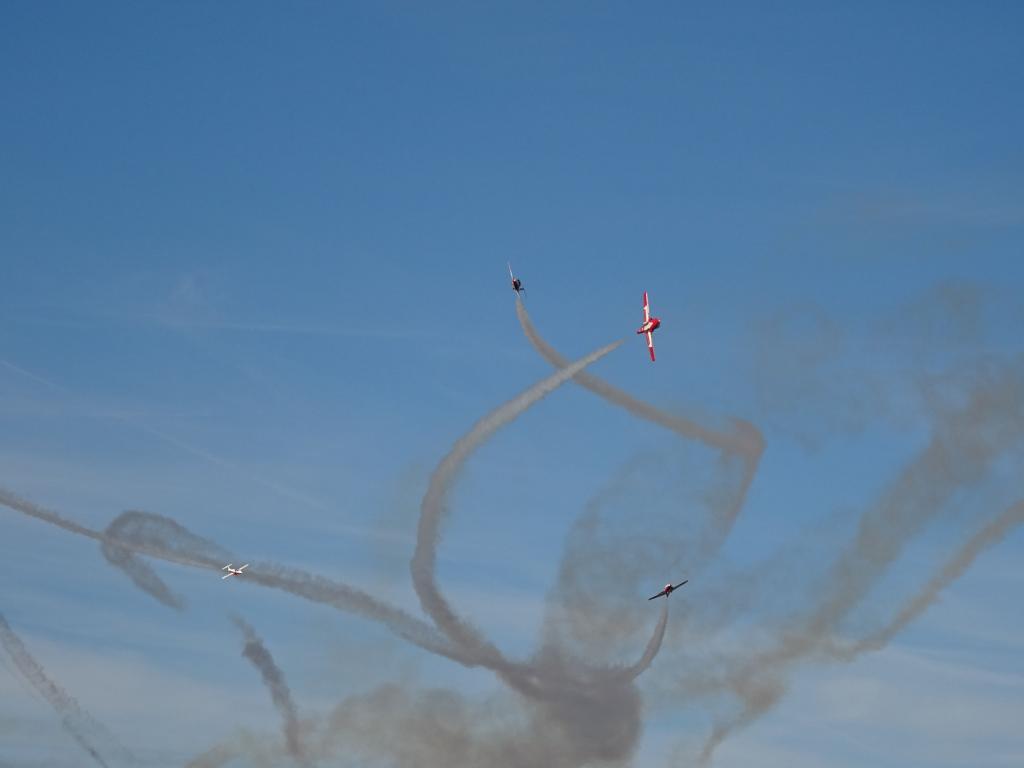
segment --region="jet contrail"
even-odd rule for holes
[[[9,625],[4,616],[0,612],[0,642],[20,672],[36,691],[42,695],[59,716],[64,728],[80,746],[96,763],[104,768],[110,768],[96,742],[104,742],[104,751],[115,752],[120,759],[135,763],[135,759],[104,727],[90,716],[71,696],[48,677],[42,667],[31,654]]]
[[[208,451],[190,444],[148,425],[128,414],[99,411],[84,405],[83,410],[88,413],[120,422],[143,432],[155,438],[197,457],[242,476],[251,482],[261,485],[283,497],[300,502],[323,512],[329,508],[324,503],[288,486],[268,478],[261,474],[255,474],[236,464]],[[61,394],[75,396],[74,392],[61,385],[14,364],[7,360],[0,360],[0,365]]]
[[[626,410],[635,416],[663,427],[689,440],[696,440],[711,448],[742,457],[744,464],[744,473],[739,491],[722,512],[715,538],[721,540],[731,527],[743,506],[764,449],[764,438],[753,423],[738,419],[734,421],[735,432],[731,434],[714,431],[684,417],[668,413],[640,400],[589,373],[581,371],[572,376],[575,382],[609,402]],[[554,367],[563,369],[569,364],[565,358],[539,336],[521,299],[516,297],[516,312],[525,335],[537,351]]]
[[[253,628],[240,617],[233,615],[232,620],[244,636],[243,656],[249,660],[257,669],[270,693],[272,701],[283,719],[283,729],[287,754],[302,764],[306,759],[300,737],[300,726],[295,705],[283,673]]]
[[[243,477],[250,482],[260,485],[289,500],[299,502],[320,511],[328,511],[328,506],[322,502],[286,485],[272,480],[261,474],[254,473],[209,451],[192,445],[176,438],[162,431],[149,426],[131,417],[121,414],[109,414],[110,418],[120,421],[177,448]]]

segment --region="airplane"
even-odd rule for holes
[[[238,576],[243,575],[243,571],[247,568],[249,564],[245,564],[236,569],[232,567],[231,562],[221,569],[228,572],[222,577],[222,580],[226,579],[232,576]]]
[[[674,586],[670,583],[665,586],[662,591],[647,599],[652,600],[663,596],[667,597],[675,590],[688,583],[688,579]]]
[[[655,354],[653,340],[653,331],[660,327],[660,319],[656,317],[651,317],[647,292],[645,291],[643,295],[644,324],[637,330],[636,334],[646,334],[647,344],[650,352],[651,362],[655,361]]]
[[[524,290],[520,279],[515,277],[512,271],[510,263],[508,263],[508,267],[511,280],[511,284],[513,289],[517,294],[521,294]]]

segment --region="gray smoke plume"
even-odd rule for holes
[[[573,381],[631,414],[714,451],[712,455],[681,467],[678,458],[647,454],[628,463],[618,477],[591,501],[571,530],[560,567],[558,589],[550,596],[546,628],[551,638],[568,632],[576,646],[603,654],[629,643],[644,619],[644,613],[634,600],[637,583],[650,581],[652,563],[673,570],[684,566],[689,573],[706,565],[720,548],[743,507],[764,450],[764,440],[758,428],[746,420],[734,419],[732,433],[711,429],[691,419],[657,408],[585,371],[574,375]],[[605,513],[604,507],[633,507],[622,503],[609,505],[621,488],[630,487],[634,476],[655,465],[663,471],[646,473],[643,494],[651,476],[659,477],[661,495],[676,503],[672,527],[653,537],[649,535],[649,522],[632,513],[615,517]],[[539,335],[522,301],[517,298],[516,312],[523,331],[532,346],[555,368],[564,368],[568,361]],[[677,518],[684,509],[685,521]]]
[[[217,745],[200,754],[191,760],[186,764],[185,768],[219,768],[239,756],[240,754],[239,750],[227,745]]]
[[[437,587],[435,575],[436,553],[441,523],[448,511],[448,493],[466,460],[494,433],[586,367],[619,346],[620,340],[564,367],[482,418],[465,435],[459,438],[434,472],[422,502],[415,553],[410,565],[413,581],[422,606],[445,635],[474,661],[495,671],[504,682],[529,699],[532,729],[527,745],[536,758],[524,763],[530,765],[582,765],[597,761],[623,761],[633,752],[640,733],[640,697],[633,680],[650,666],[661,645],[667,623],[667,605],[639,661],[626,667],[594,667],[548,642],[526,663],[511,662],[466,619],[459,617]],[[517,765],[508,759],[494,765]]]
[[[64,728],[93,761],[104,768],[110,768],[105,756],[115,755],[118,759],[133,763],[135,759],[102,725],[93,718],[65,691],[48,677],[42,667],[31,654],[0,612],[0,642],[20,672],[36,691],[43,696],[58,715]]]
[[[104,538],[102,534],[65,518],[53,511],[41,507],[7,490],[0,488],[0,504],[26,515],[43,521],[61,528],[72,533],[102,542]]]
[[[828,572],[815,584],[797,576],[793,581],[811,589],[811,601],[778,617],[765,613],[756,593],[757,574],[742,577],[732,586],[707,591],[714,605],[703,609],[713,621],[694,620],[710,631],[755,624],[758,636],[770,639],[731,655],[715,652],[710,661],[705,657],[678,659],[685,671],[678,675],[670,699],[686,703],[729,694],[740,702],[739,712],[716,723],[704,746],[700,761],[709,762],[715,749],[729,734],[770,710],[785,693],[792,668],[800,660],[843,655],[832,639],[840,624],[858,607],[911,540],[965,491],[981,483],[993,461],[1024,437],[1024,394],[1019,366],[975,365],[965,388],[963,376],[938,382],[937,388],[959,390],[958,406],[936,409],[932,442],[861,518],[857,536],[837,554]],[[656,559],[650,538],[610,530],[600,508],[615,486],[598,496],[572,530],[560,575],[559,593],[564,596],[561,616],[582,626],[570,629],[593,632],[615,615],[586,601],[593,595],[574,585],[590,583],[585,564],[597,560],[619,574],[629,561],[645,563]],[[716,494],[723,508],[721,538],[698,539],[695,563],[713,554],[739,512],[757,466],[763,444],[755,428],[739,429],[748,441],[711,432],[691,422],[661,412],[604,383],[591,373],[581,373],[573,380],[633,414],[666,427],[680,435],[743,457],[744,470],[739,493],[730,494],[727,481]],[[940,589],[965,570],[980,550],[1005,535],[1018,518],[1012,511],[983,527],[954,561],[932,576],[921,593],[898,608],[894,617],[879,630],[845,650],[846,656],[882,646],[928,606]],[[528,340],[553,366],[565,365],[565,360],[539,337],[521,301],[516,302],[517,314]],[[629,468],[617,482],[624,482],[633,468]]]
[[[442,619],[439,623],[449,637],[438,637],[435,629],[356,590],[301,572],[254,562],[244,581],[280,589],[378,620],[418,645],[467,665],[485,664],[527,698],[533,724],[549,735],[540,741],[556,746],[572,766],[599,760],[621,761],[633,751],[640,732],[640,698],[632,681],[651,664],[661,645],[668,619],[666,605],[640,660],[623,667],[592,667],[555,646],[545,646],[527,663],[509,662],[495,647],[472,630],[460,631]],[[101,535],[9,495],[0,498],[11,507],[105,543],[116,565],[125,565],[124,551],[211,569],[219,567],[226,554],[212,543],[195,536],[173,521],[150,513],[128,512],[117,519]],[[467,436],[458,441],[436,472],[421,508],[421,522],[415,564],[430,565],[424,595],[436,597],[439,606],[448,606],[433,582],[432,566],[436,559],[436,540],[449,484],[456,478],[459,467],[484,440],[579,371],[620,345],[618,341],[555,373],[481,420]],[[133,558],[133,581],[168,604],[170,591],[143,563]],[[214,750],[198,759],[221,760],[224,751]]]
[[[282,717],[286,751],[288,755],[301,763],[305,763],[306,759],[301,742],[300,726],[295,705],[283,673],[253,628],[240,617],[234,616],[232,620],[244,636],[243,656],[248,659],[259,672],[265,685],[268,689],[273,703]]]
[[[702,566],[712,544],[704,534],[707,522],[741,483],[742,468],[736,461],[721,462],[721,457],[691,456],[681,451],[644,451],[627,461],[588,501],[566,535],[557,580],[548,593],[544,629],[550,642],[570,643],[579,653],[594,658],[617,658],[633,646],[650,621],[650,604],[637,598],[639,594],[650,594],[671,578],[675,582]],[[706,579],[697,577],[702,595],[706,594]],[[675,601],[689,602],[684,592]],[[677,622],[687,614],[675,614]]]
[[[58,513],[35,504],[4,488],[0,488],[0,505],[63,529],[70,532],[114,547],[126,545],[120,540],[65,518]],[[149,541],[141,540],[128,547],[133,553],[146,555],[162,560],[184,566],[204,568],[221,568],[215,561],[192,557],[181,548],[167,548],[159,544],[153,544]],[[175,522],[167,518],[162,518],[171,529],[177,528],[184,530]],[[134,515],[149,516],[149,513],[128,512],[123,514],[130,517]]]
[[[766,647],[723,660],[711,681],[704,669],[689,679],[680,678],[680,694],[693,696],[726,690],[741,701],[740,713],[717,723],[702,752],[702,761],[708,763],[715,749],[729,734],[770,710],[785,691],[785,681],[797,660],[827,656],[842,622],[859,606],[902,553],[908,543],[964,493],[983,482],[993,462],[1024,439],[1024,380],[1019,366],[984,370],[973,379],[954,407],[938,407],[929,443],[860,518],[855,536],[841,549],[819,582],[809,604],[791,615],[783,616]],[[964,551],[968,554],[935,574],[923,594],[902,606],[888,623],[894,633],[923,609],[940,589],[963,570],[980,548],[1007,533],[1016,518],[1012,512],[982,529],[980,543]],[[873,637],[875,649],[894,635],[885,632]]]
[[[109,525],[119,534],[116,538],[70,521],[57,513],[22,499],[10,491],[0,488],[0,505],[118,549],[181,565],[220,572],[225,557],[212,557],[211,552],[223,551],[218,545],[192,533],[172,519],[152,513],[135,511],[123,513]],[[474,664],[463,654],[459,654],[435,628],[403,611],[351,586],[300,570],[268,563],[254,563],[244,576],[245,582],[283,591],[310,601],[373,620],[422,648],[467,665]],[[145,564],[135,560],[149,572],[146,593],[173,594]],[[111,562],[120,568],[120,561]]]
[[[847,646],[839,646],[829,649],[831,653],[844,660],[850,660],[863,653],[883,648],[900,632],[932,605],[942,591],[966,572],[982,552],[1000,542],[1014,529],[1024,524],[1024,502],[1011,506],[998,516],[990,520],[974,533],[954,554],[943,567],[929,578],[916,595],[905,603],[885,625],[866,636]]]
[[[234,764],[238,760],[244,761],[236,764],[254,768],[277,768],[288,759],[278,740],[262,734],[256,734],[242,728],[224,743],[218,744],[206,750],[185,763],[185,768],[219,768],[228,764]]]
[[[107,562],[127,575],[136,586],[163,604],[178,611],[185,610],[185,599],[174,592],[158,577],[153,569],[135,556],[131,550],[108,541],[103,541],[101,545],[101,551]]]
[[[483,419],[453,447],[437,469],[423,501],[412,574],[419,598],[434,626],[351,587],[297,570],[256,562],[240,583],[274,588],[378,622],[422,648],[462,664],[489,668],[506,686],[497,697],[475,701],[457,693],[389,685],[347,699],[324,721],[319,740],[304,730],[302,746],[307,759],[331,756],[348,766],[384,763],[400,766],[487,765],[497,768],[619,766],[629,763],[641,734],[642,703],[636,680],[658,658],[660,675],[644,677],[645,692],[671,707],[714,705],[717,716],[700,758],[709,763],[722,740],[770,710],[783,697],[798,663],[848,659],[881,647],[917,616],[986,549],[1022,522],[1024,503],[984,522],[951,559],[932,570],[920,590],[898,604],[879,629],[840,644],[874,590],[916,538],[977,495],[983,504],[994,466],[1024,439],[1024,388],[1019,366],[970,367],[973,379],[951,378],[935,386],[952,405],[932,405],[929,441],[858,518],[858,531],[838,546],[814,550],[825,564],[818,575],[808,552],[786,551],[772,559],[771,573],[758,570],[703,575],[672,601],[679,607],[671,632],[688,632],[684,642],[662,647],[669,619],[668,599],[639,660],[611,665],[637,644],[638,629],[651,619],[634,590],[653,566],[705,564],[719,549],[741,509],[764,447],[759,431],[741,420],[733,432],[719,432],[655,408],[583,371],[586,361],[570,364],[540,338],[520,302],[516,310],[530,343],[559,371]],[[511,419],[570,378],[635,416],[667,428],[689,441],[704,463],[668,464],[676,457],[638,456],[592,500],[570,530],[561,566],[559,589],[551,592],[538,650],[523,661],[511,660],[448,603],[435,581],[436,552],[451,489],[470,454]],[[126,513],[100,534],[0,490],[0,503],[103,544],[105,554],[121,549],[134,559],[134,582],[156,597],[162,583],[141,575],[142,556],[218,571],[226,555],[168,518],[139,512]],[[619,521],[614,514],[629,507],[635,485],[647,485],[654,474],[672,477],[650,492],[670,497],[674,516],[656,521],[674,526],[708,510],[709,530],[684,524],[673,537],[652,520]],[[279,744],[253,739],[210,749],[189,765],[208,768],[245,756],[258,765],[274,765],[282,759]],[[628,578],[613,596],[588,584],[587,562]],[[609,642],[579,643],[579,636],[625,623],[629,628]],[[167,588],[161,600],[170,606],[177,597]],[[742,636],[741,647],[719,641]]]
[[[725,433],[710,429],[685,417],[668,413],[634,397],[591,374],[581,371],[572,376],[575,382],[609,402],[640,418],[665,428],[689,440],[695,440],[726,455],[740,456],[744,465],[743,477],[738,489],[721,508],[713,538],[717,544],[722,541],[742,509],[747,493],[755,475],[764,449],[764,439],[757,427],[744,420],[734,419],[734,433]],[[565,369],[569,362],[541,337],[534,326],[521,299],[517,295],[516,304],[517,316],[525,335],[536,350],[555,368]]]
[[[500,698],[475,702],[446,690],[411,690],[405,686],[389,684],[346,700],[331,713],[320,748],[326,756],[342,751],[344,766],[387,765],[396,768],[424,768],[428,766],[486,766],[496,768],[578,768],[583,764],[604,764],[596,760],[581,764],[579,751],[582,734],[565,731],[543,717],[543,712],[528,709],[524,714],[515,703]],[[600,740],[601,734],[590,734]]]
[[[124,572],[138,587],[169,607],[181,611],[185,605],[184,599],[174,593],[156,574],[150,566],[136,557],[132,550],[117,542],[132,541],[138,546],[153,550],[176,553],[190,561],[224,561],[229,558],[225,551],[213,542],[193,534],[174,521],[164,518],[156,520],[148,513],[130,510],[120,515],[106,527],[101,549],[106,561]]]

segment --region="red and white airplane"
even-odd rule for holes
[[[655,354],[653,340],[653,331],[660,327],[660,319],[656,317],[651,317],[647,292],[645,291],[643,295],[643,304],[644,322],[642,326],[637,330],[636,334],[646,334],[647,344],[650,352],[651,362],[655,361]]]
[[[228,572],[222,577],[222,580],[234,576],[239,576],[243,575],[243,571],[247,568],[249,564],[245,564],[237,568],[232,567],[231,562],[221,569]]]
[[[662,591],[647,599],[652,600],[663,596],[667,597],[675,590],[689,582],[685,579],[684,581],[676,585],[670,583],[665,586]]]

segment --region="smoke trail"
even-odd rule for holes
[[[184,610],[185,600],[177,595],[159,578],[151,567],[137,558],[131,550],[113,542],[132,541],[145,548],[176,552],[192,560],[223,562],[230,559],[226,552],[216,544],[193,534],[172,520],[164,519],[161,529],[154,530],[148,525],[151,516],[147,513],[138,511],[126,511],[119,516],[107,526],[101,550],[107,562],[121,570],[141,589],[162,603],[179,611]]]
[[[725,506],[717,523],[716,539],[720,542],[731,527],[743,506],[764,449],[764,440],[756,426],[744,420],[734,420],[735,433],[731,434],[714,431],[684,417],[665,412],[607,383],[594,375],[580,371],[572,377],[575,382],[609,402],[626,410],[635,416],[668,429],[689,440],[696,440],[709,447],[727,453],[741,456],[744,463],[743,477],[738,493]],[[537,351],[554,367],[564,369],[568,361],[539,336],[522,301],[517,297],[516,312],[525,335]]]
[[[235,616],[231,619],[243,634],[245,640],[243,655],[256,667],[269,691],[273,702],[283,719],[283,729],[287,754],[301,762],[305,763],[305,757],[300,740],[300,727],[294,702],[282,672],[254,629],[240,617]]]
[[[101,545],[101,552],[108,563],[126,574],[136,586],[163,604],[178,611],[184,610],[185,604],[184,598],[172,591],[156,574],[149,566],[137,558],[132,551],[122,546],[114,544],[108,541],[103,541]]]
[[[1024,501],[1010,507],[976,531],[941,569],[930,577],[917,594],[903,605],[891,620],[883,627],[845,648],[837,647],[832,652],[843,660],[851,660],[862,653],[883,648],[900,632],[933,604],[943,590],[965,573],[982,552],[998,543],[1015,528],[1024,524]]]
[[[668,602],[667,598],[664,602],[658,623],[640,659],[625,669],[625,674],[629,679],[634,679],[648,669],[661,648],[668,621]]]
[[[779,649],[778,657],[782,659],[802,653],[825,637],[876,582],[899,556],[906,544],[940,513],[956,492],[982,479],[992,461],[1024,437],[1024,382],[1019,371],[1007,371],[982,380],[971,392],[963,408],[940,414],[928,445],[887,490],[877,504],[862,516],[856,538],[838,557],[824,583],[818,605],[803,624],[798,635],[789,637]]]
[[[219,768],[240,755],[239,751],[231,747],[224,745],[218,745],[209,749],[192,759],[186,764],[185,768]]]
[[[769,711],[779,699],[784,688],[783,677],[796,660],[827,650],[838,625],[858,605],[902,553],[908,542],[945,509],[958,491],[979,483],[1000,453],[1019,443],[1024,433],[1024,380],[1019,369],[986,371],[970,389],[961,408],[939,410],[928,445],[885,491],[879,501],[861,516],[856,537],[840,552],[822,581],[810,608],[788,620],[769,648],[725,663],[719,684],[742,700],[742,710],[732,719],[717,723],[702,753],[702,761],[709,761],[715,749],[730,733]],[[923,595],[910,601],[891,622],[894,633],[927,606],[937,590],[965,568],[990,537],[1005,534],[1016,518],[1012,512],[981,531],[980,543],[966,550],[966,560],[955,559],[953,566],[934,575]],[[705,676],[697,676],[699,689],[707,684]],[[887,634],[874,639],[886,641],[894,635]]]
[[[1012,392],[1019,386],[1003,374],[975,385],[966,405],[940,414],[929,443],[861,518],[859,532],[832,558],[823,578],[809,586],[810,600],[800,602],[790,615],[765,615],[764,594],[751,588],[752,578],[722,591],[723,604],[708,609],[723,616],[722,625],[734,620],[753,623],[744,649],[694,661],[688,644],[673,694],[686,701],[725,695],[734,696],[742,711],[718,722],[704,746],[705,763],[723,739],[771,709],[784,694],[794,666],[804,659],[842,658],[880,647],[928,607],[940,590],[964,571],[979,553],[1021,522],[1013,509],[985,524],[881,629],[838,650],[833,638],[915,536],[983,480],[997,453],[1021,438],[1020,398]],[[514,721],[484,713],[457,693],[435,690],[422,695],[394,685],[350,700],[336,710],[336,734],[351,744],[351,751],[404,766],[474,764],[510,768],[541,765],[562,768],[629,760],[641,727],[639,693],[630,680],[647,668],[660,651],[668,618],[668,601],[641,658],[632,665],[613,668],[591,666],[574,657],[578,646],[558,643],[550,634],[535,655],[523,663],[509,661],[467,622],[468,636],[458,639],[384,604],[360,603],[370,596],[305,573],[257,564],[256,572],[239,583],[260,583],[384,623],[402,637],[465,665],[485,664],[520,697],[508,699],[518,707]],[[676,420],[579,370],[575,380],[597,381],[597,393],[628,411],[717,450],[724,478],[716,503],[722,536],[740,509],[761,452],[761,440],[746,440],[741,425],[736,435],[719,434],[678,419],[705,434],[669,427],[641,410]],[[124,524],[118,538],[95,532],[57,516],[41,519],[134,555],[198,557],[193,544],[175,548],[174,520],[133,512],[142,516],[134,533]],[[566,557],[603,557],[602,546],[617,547],[624,560],[636,553],[636,539],[579,537]],[[194,765],[218,765],[246,753],[242,748],[224,748],[197,757]],[[519,319],[534,346],[542,345],[523,309]],[[445,490],[440,497],[433,549],[446,511]],[[604,387],[630,400],[634,408],[602,393]],[[734,481],[742,468],[742,491],[736,499]],[[319,754],[308,737],[303,745],[308,756]],[[258,581],[263,577],[283,580],[288,586]],[[557,367],[566,363],[548,346]],[[807,587],[806,572],[792,587]],[[219,568],[223,561],[197,566]],[[483,646],[462,644],[479,638]]]
[[[426,650],[469,666],[475,663],[456,649],[430,625],[358,589],[308,572],[276,565],[255,563],[246,573],[243,581],[289,593],[312,602],[329,606],[343,612],[362,616],[385,626],[398,635]],[[181,565],[220,572],[224,560],[211,557],[208,547],[220,548],[215,544],[193,534],[173,520],[156,514],[136,511],[123,513],[110,524],[123,537],[115,538],[68,520],[56,513],[29,502],[0,487],[0,504],[14,510],[80,535],[130,552]],[[151,570],[148,578],[158,583],[153,592],[170,591]],[[196,542],[204,542],[199,552],[189,552]],[[131,520],[131,525],[121,525],[121,519]],[[136,560],[136,566],[147,567]]]
[[[123,544],[119,540],[70,520],[51,510],[46,509],[22,498],[8,490],[0,487],[0,505],[81,536],[116,546]],[[152,547],[144,543],[139,543],[130,547],[132,551],[169,562],[185,566],[220,570],[220,566],[214,562],[188,557],[187,553],[176,552],[156,546]],[[174,526],[179,525],[167,519]],[[144,515],[148,513],[136,513]]]
[[[458,616],[440,592],[435,582],[436,550],[441,522],[447,511],[447,493],[463,464],[476,449],[499,429],[513,420],[524,411],[559,387],[587,366],[605,356],[622,344],[622,339],[600,348],[536,384],[482,418],[462,437],[456,442],[434,471],[422,503],[415,550],[410,566],[414,586],[424,609],[433,619],[438,628],[459,647],[468,650],[473,657],[492,666],[504,661],[498,649],[487,641],[469,624]]]
[[[106,751],[116,752],[120,758],[135,762],[134,758],[96,721],[69,695],[46,675],[42,667],[35,659],[9,625],[4,615],[0,612],[0,642],[18,669],[35,690],[41,694],[60,717],[63,727],[79,745],[96,763],[104,768],[110,768],[95,742],[105,742]]]
[[[449,489],[471,454],[500,428],[589,365],[619,346],[621,341],[602,348],[563,368],[480,419],[465,435],[459,438],[434,472],[422,502],[415,554],[410,565],[414,584],[422,606],[443,633],[474,660],[496,672],[502,680],[528,698],[532,728],[528,748],[545,756],[528,764],[585,765],[593,762],[626,760],[633,751],[640,734],[640,696],[632,681],[649,666],[661,645],[667,623],[667,605],[641,659],[627,668],[588,666],[553,644],[544,645],[529,662],[519,664],[506,660],[498,649],[456,613],[440,592],[435,579],[436,551],[441,523],[447,511]],[[506,754],[500,765],[520,765]]]
[[[712,463],[709,471],[706,461],[692,463],[660,451],[644,451],[631,458],[594,493],[570,527],[565,540],[557,578],[548,595],[544,624],[548,641],[568,644],[579,654],[595,658],[617,657],[648,633],[652,604],[636,598],[641,591],[654,586],[652,575],[659,573],[679,578],[692,573],[705,540],[695,529],[720,500],[735,491],[740,466],[734,461],[723,467],[719,456],[702,455]],[[688,623],[690,613],[675,614],[675,625]],[[701,578],[701,595],[706,601],[705,578]],[[690,602],[685,594],[676,601]]]
[[[0,504],[20,512],[26,515],[54,525],[72,533],[99,541],[105,540],[103,535],[89,528],[69,520],[54,512],[38,506],[0,487]]]

